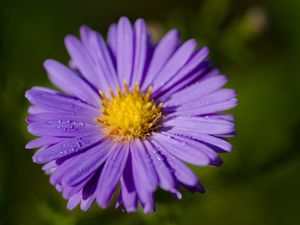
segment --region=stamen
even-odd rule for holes
[[[135,91],[136,93],[140,93],[140,90],[138,82],[136,82],[135,85]]]
[[[117,96],[120,97],[121,97],[121,92],[120,88],[117,88]]]
[[[123,80],[123,84],[125,92],[126,93],[130,92],[129,91],[129,90],[126,80]]]
[[[152,92],[152,86],[149,86],[149,87],[146,94],[144,98],[146,102],[147,101],[151,98],[150,97]]]
[[[116,97],[115,96],[111,88],[109,88],[109,91],[112,98]]]

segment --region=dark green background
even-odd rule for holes
[[[189,0],[115,1],[86,1],[0,0],[0,151],[0,225],[27,225],[152,224],[166,225],[187,224],[220,224],[224,225],[271,224],[299,224],[300,200],[299,190],[300,186],[299,176],[300,166],[299,148],[300,128],[300,0],[268,0],[264,1],[244,0],[207,0],[203,1]],[[239,106],[231,112],[235,113],[238,136],[232,140],[235,147],[231,153],[223,156],[225,163],[221,168],[194,168],[206,187],[206,194],[193,194],[183,191],[183,201],[177,201],[167,193],[158,190],[156,195],[157,213],[150,215],[140,213],[127,215],[110,208],[103,210],[95,206],[86,213],[76,210],[70,212],[66,210],[66,203],[48,182],[48,177],[30,160],[33,152],[24,150],[24,144],[32,138],[26,131],[25,117],[28,104],[24,97],[25,90],[35,85],[51,86],[42,67],[43,61],[49,57],[68,62],[68,56],[63,45],[63,37],[69,33],[77,34],[80,24],[86,24],[105,34],[110,23],[116,21],[121,15],[126,15],[133,21],[138,17],[144,17],[157,39],[170,28],[177,27],[181,31],[183,39],[196,38],[200,46],[205,44],[211,48],[211,57],[214,61],[230,79],[228,86],[238,91]]]

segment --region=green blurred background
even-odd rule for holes
[[[300,119],[300,0],[268,0],[264,1],[248,0],[186,0],[118,1],[114,0],[104,1],[88,1],[0,0],[0,141],[0,225],[43,225],[150,224],[168,225],[185,224],[220,224],[224,225],[271,224],[299,224],[300,200],[300,159],[299,155]],[[178,202],[166,192],[158,191],[156,195],[157,205],[157,213],[150,215],[140,213],[127,215],[112,208],[103,210],[94,205],[86,214],[77,209],[71,212],[66,209],[66,203],[48,182],[48,177],[31,160],[32,152],[23,150],[25,143],[32,138],[26,131],[25,117],[28,104],[24,97],[25,90],[35,85],[51,86],[42,67],[43,60],[50,57],[67,63],[68,56],[63,45],[63,37],[69,33],[78,34],[79,25],[85,24],[105,34],[110,23],[117,21],[122,14],[128,16],[132,21],[139,17],[145,18],[156,41],[170,28],[176,27],[181,31],[183,40],[196,37],[200,45],[208,45],[211,50],[211,57],[214,61],[230,79],[228,86],[238,91],[239,106],[231,112],[235,113],[238,136],[232,140],[235,147],[231,153],[223,156],[225,163],[221,168],[194,168],[208,191],[204,194],[193,194],[183,191],[183,200]]]

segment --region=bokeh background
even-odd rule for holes
[[[282,224],[286,225],[299,224],[300,200],[300,156],[300,0],[202,0],[153,0],[149,1],[133,0],[129,1],[103,0],[84,1],[42,0],[0,0],[0,169],[0,225],[82,225],[139,224],[143,225],[220,224],[225,225]],[[197,38],[199,46],[206,45],[210,47],[212,61],[231,79],[227,86],[238,91],[239,106],[231,112],[235,114],[238,136],[231,141],[235,146],[232,152],[223,156],[225,163],[221,168],[194,168],[208,191],[204,194],[193,194],[183,191],[183,200],[178,202],[170,195],[161,191],[156,194],[157,204],[157,213],[150,215],[140,213],[127,215],[111,207],[103,210],[94,205],[86,214],[77,209],[71,212],[66,209],[66,202],[50,184],[38,165],[33,164],[31,160],[32,152],[24,150],[24,144],[32,138],[27,132],[25,121],[28,104],[24,97],[25,90],[35,85],[51,86],[42,67],[43,61],[47,58],[54,58],[66,63],[69,59],[63,44],[63,37],[69,33],[78,34],[79,25],[85,24],[105,34],[110,23],[117,21],[121,15],[126,15],[133,21],[139,17],[145,18],[156,41],[169,29],[175,27],[181,31],[182,39]]]

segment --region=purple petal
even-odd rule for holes
[[[160,87],[157,88],[157,94],[153,92],[153,96],[158,96],[166,90],[170,88],[175,85],[176,85],[176,83],[183,79],[184,79],[193,71],[197,68],[201,68],[202,63],[207,56],[209,52],[208,48],[204,47],[205,48],[202,48],[194,54],[191,58],[177,74],[173,76],[168,79],[164,79],[166,80],[166,83]]]
[[[39,136],[43,136],[43,135],[47,136],[66,137],[72,137],[81,135],[85,135],[91,133],[95,133],[100,132],[100,127],[93,120],[69,116],[70,115],[56,114],[43,113],[41,114],[36,114],[32,115],[27,119],[31,122],[28,127],[28,131],[32,134]]]
[[[220,112],[234,108],[237,104],[238,103],[237,99],[234,98],[223,102],[213,104],[201,107],[196,108],[182,109],[178,108],[172,115],[181,116],[197,116]]]
[[[187,162],[195,165],[204,166],[209,164],[210,162],[209,158],[203,152],[199,151],[192,146],[185,142],[181,141],[179,141],[171,137],[166,133],[162,131],[162,134],[160,134],[156,133],[152,135],[153,139],[152,139],[156,146],[158,145],[166,151],[170,152],[172,154],[176,157]]]
[[[84,116],[88,116],[92,118],[99,117],[100,111],[99,113],[99,109],[93,107],[87,104],[86,104],[78,99],[73,98],[60,94],[50,93],[45,91],[31,89],[31,90],[27,91],[25,95],[29,101],[33,104],[37,105],[42,108],[50,112],[57,113],[64,113],[77,116],[76,115],[84,117]]]
[[[171,154],[159,145],[156,145],[152,138],[151,143],[153,143],[156,149],[160,152],[162,156],[164,156],[166,161],[171,168],[173,169],[173,173],[177,180],[180,182],[189,186],[193,186],[197,185],[199,181],[198,180],[197,176],[182,162],[175,157],[175,156]]]
[[[141,83],[145,65],[147,53],[147,33],[146,26],[144,20],[140,19],[138,19],[135,24],[134,28],[135,34],[135,46],[133,70],[132,78],[130,84],[134,84],[136,82]]]
[[[108,30],[107,41],[110,48],[114,56],[115,54],[116,56],[117,42],[117,25],[115,24],[111,24]]]
[[[119,181],[125,167],[127,158],[129,152],[127,148],[122,146],[118,148],[116,145],[116,148],[111,150],[111,152],[105,164],[98,183],[97,190],[97,201],[99,205],[103,208],[106,208],[110,202],[113,194]]]
[[[96,68],[94,65],[94,63],[93,59],[87,50],[77,38],[72,35],[68,35],[65,39],[65,45],[71,57],[73,62],[76,67],[86,79],[87,80],[97,88],[101,88],[102,87],[98,85],[101,84],[101,80],[97,73]]]
[[[167,131],[169,132],[168,133],[174,134],[187,137],[198,140],[199,141],[204,142],[222,149],[228,152],[231,151],[232,145],[228,142],[222,139],[211,135],[199,133],[195,131],[186,130],[176,129],[171,129]]]
[[[199,151],[206,155],[210,160],[210,165],[219,166],[223,163],[222,162],[221,158],[219,158],[218,154],[211,148],[208,146],[198,141],[191,139],[190,138],[176,135],[168,134],[175,139],[186,143],[193,147],[198,151]],[[219,163],[221,164],[218,164]]]
[[[94,90],[80,77],[67,67],[60,63],[54,60],[49,59],[44,62],[44,66],[48,73],[50,81],[66,93],[77,97],[82,100],[91,104],[97,107],[100,105],[100,97],[95,90]]]
[[[143,89],[147,89],[148,87],[151,83],[153,79],[169,59],[174,52],[177,48],[179,44],[179,34],[177,30],[173,29],[166,34],[158,44],[154,51],[152,59],[150,63],[149,68],[145,77],[145,79],[143,83]]]
[[[120,81],[126,80],[127,84],[130,84],[132,73],[134,49],[133,38],[133,29],[128,18],[124,17],[121,17],[118,23],[118,27],[117,32],[118,33],[117,40],[117,50],[116,55],[117,67],[117,71],[119,78]]]
[[[77,160],[72,162],[73,166],[73,169],[67,171],[69,172],[64,175],[64,176],[62,180],[62,183],[66,184],[71,185],[71,186],[76,184],[87,178],[90,174],[94,173],[106,160],[109,154],[110,150],[114,150],[115,149],[111,149],[112,143],[108,141],[104,141],[93,148],[82,154],[77,157]]]
[[[91,36],[93,32],[88,26],[84,25],[83,24],[80,28],[80,38],[85,48],[86,46],[87,50],[91,52],[89,48],[89,41]]]
[[[38,86],[32,87],[31,91],[32,90],[41,91],[50,93],[55,94],[59,94],[59,92],[55,90],[45,87]]]
[[[81,202],[80,207],[83,211],[87,211],[95,200],[96,196],[96,193],[95,195],[97,185],[99,178],[99,173],[97,172],[87,183],[82,190],[82,198]]]
[[[86,211],[89,209],[95,200],[96,199],[95,195],[92,195],[86,199],[82,199],[81,202],[80,206],[81,210]]]
[[[180,46],[178,49],[166,63],[160,71],[155,75],[153,80],[152,82],[153,86],[153,90],[154,92],[159,88],[165,85],[166,81],[167,82],[175,76],[177,72],[181,69],[190,58],[196,46],[196,41],[194,40],[189,40]]]
[[[60,187],[62,194],[63,198],[68,199],[72,197],[75,194],[79,192],[82,194],[82,191],[86,184],[90,181],[93,176],[94,175],[90,175],[87,179],[80,183],[73,186],[63,185],[59,184],[55,186],[60,186]]]
[[[33,140],[32,140],[26,144],[25,148],[28,149],[38,148],[39,147],[46,146],[58,143],[59,142],[67,140],[67,138],[61,138],[48,136],[45,136],[37,138]]]
[[[84,126],[87,125],[92,126],[90,125],[94,126],[98,125],[98,123],[94,121],[94,118],[86,117],[88,116],[83,117],[79,115],[77,115],[75,116],[62,113],[38,113],[36,114],[28,116],[26,120],[29,124],[33,123],[42,122],[50,124],[51,124],[57,121],[55,120],[61,120],[59,119],[66,121],[68,124],[73,122],[79,123],[81,123],[77,125]],[[63,123],[63,121],[58,121],[59,124]],[[75,125],[77,124],[73,123],[73,125]]]
[[[145,140],[144,143],[145,147],[146,147],[151,159],[156,171],[159,181],[160,187],[165,190],[169,191],[176,194],[177,196],[181,196],[177,189],[176,184],[176,183],[171,172],[172,168],[168,167],[164,161],[163,157],[157,152],[149,141]]]
[[[131,145],[131,149],[130,149],[132,157],[132,162],[133,166],[137,171],[138,174],[139,172],[139,177],[141,178],[144,188],[151,192],[155,191],[156,187],[157,187],[158,181],[157,175],[151,161],[151,159],[146,150],[144,145],[143,145],[139,139],[136,139]]]
[[[78,192],[78,193],[74,195],[70,198],[68,202],[67,207],[68,210],[72,210],[80,203],[82,196],[80,192]]]
[[[222,119],[232,122],[236,121],[235,120],[234,116],[229,114],[211,114],[213,115],[209,115],[207,116],[213,118],[218,119]]]
[[[167,127],[169,126],[179,131],[181,130],[192,131],[204,134],[213,134],[213,135],[230,133],[234,131],[234,124],[230,122],[223,120],[219,119],[215,119],[204,117],[186,117],[181,116],[170,119],[162,124]]]
[[[89,51],[91,56],[93,60],[93,65],[101,82],[98,87],[103,91],[108,94],[109,92],[109,88],[118,88],[119,84],[118,78],[113,63],[112,58],[107,47],[105,42],[102,36],[98,33],[92,30],[87,27],[83,26],[81,29],[81,36],[86,38],[83,42],[85,46]],[[86,35],[88,32],[88,36]]]
[[[232,99],[236,96],[236,92],[234,90],[230,89],[221,89],[212,93],[202,96],[196,96],[192,97],[183,104],[178,107],[177,110],[185,110],[189,109],[205,107],[206,106],[224,102]]]
[[[132,166],[134,182],[135,188],[139,198],[142,204],[143,209],[145,213],[149,213],[154,212],[155,208],[154,200],[153,196],[153,192],[148,190],[149,189],[144,188],[144,183],[145,178],[141,177],[137,167],[133,164]]]
[[[181,183],[179,184],[181,185],[186,189],[191,192],[193,193],[196,192],[204,193],[205,191],[204,187],[203,186],[200,181],[196,184],[197,185],[191,186]]]
[[[227,80],[226,76],[222,76],[218,75],[210,78],[203,81],[200,81],[178,92],[174,94],[166,101],[165,102],[168,106],[169,104],[173,105],[179,105],[187,102],[191,99],[195,99],[213,92],[221,88],[226,84]]]
[[[33,157],[33,161],[37,163],[43,163],[48,162],[52,160],[57,159],[85,150],[100,141],[102,137],[100,131],[99,133],[91,135],[89,135],[81,137],[76,137],[68,140],[48,147],[40,150],[35,153]]]
[[[25,93],[25,97],[28,98],[27,94],[29,93],[27,92],[32,92],[36,91],[41,92],[52,93],[50,94],[60,95],[60,93],[55,90],[43,87],[38,86],[34,86],[36,87],[33,87]],[[28,112],[30,114],[42,113],[46,113],[49,112],[48,110],[38,106],[34,105],[33,105],[29,107]]]
[[[53,168],[56,168],[60,165],[58,164],[57,164],[56,160],[52,160],[54,161],[51,161],[45,164],[42,168],[43,171],[46,171]]]
[[[178,82],[167,90],[162,93],[160,93],[156,96],[160,101],[164,102],[175,94],[196,83],[201,80],[202,81],[206,79],[208,77],[215,76],[219,74],[219,70],[217,69],[210,69],[211,66],[209,61],[204,61],[204,62],[200,64],[199,68],[189,74],[183,79]]]
[[[28,109],[28,113],[30,114],[43,113],[48,112],[48,111],[38,106],[30,106]]]
[[[52,161],[51,161],[43,166],[42,169],[44,172],[45,170],[45,174],[50,175],[52,175],[57,169],[59,165],[57,164],[55,160],[54,160]]]
[[[137,194],[135,190],[133,178],[132,167],[132,163],[131,154],[128,155],[127,163],[124,170],[123,174],[121,178],[121,198],[123,202],[124,206],[124,209],[128,212],[134,212],[137,210],[138,202]]]
[[[65,160],[62,162],[58,162],[58,160],[55,160],[51,161],[45,165],[49,164],[51,167],[51,162],[53,162],[54,161],[56,165],[59,165],[56,170],[52,175],[50,178],[50,183],[54,185],[60,184],[59,185],[63,184],[62,183],[62,180],[65,174],[67,174],[72,170],[74,169],[74,162],[78,161],[78,158],[81,158],[83,154],[79,154],[79,155],[74,156]]]
[[[84,183],[82,183],[78,185],[74,186],[63,186],[62,184],[61,188],[62,186],[62,195],[64,199],[69,199],[74,195],[77,193],[83,194],[82,193],[82,189],[87,181]],[[81,197],[82,199],[82,196]]]

